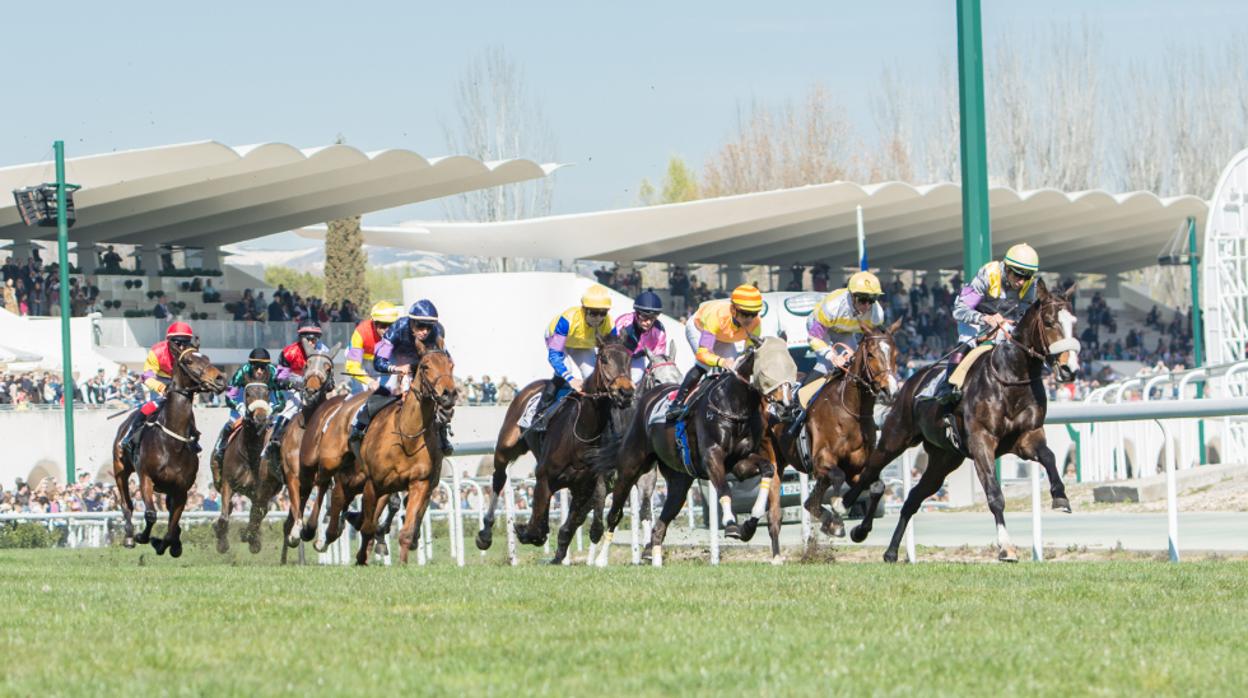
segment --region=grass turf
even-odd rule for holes
[[[515,569],[475,559],[463,570],[441,561],[426,567],[390,568],[274,567],[272,546],[259,558],[233,553],[223,558],[196,545],[180,561],[156,556],[148,549],[0,551],[0,670],[0,695],[134,695],[404,694],[467,693],[473,695],[560,694],[856,694],[989,695],[1048,694],[1248,694],[1248,562],[1203,562],[1174,565],[1149,561],[1045,564],[792,564],[777,568],[752,562],[712,567],[687,561],[663,568],[553,568],[531,562]]]

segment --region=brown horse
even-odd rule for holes
[[[789,424],[775,418],[769,419],[769,434],[779,458],[778,466],[789,465],[814,477],[814,487],[804,506],[814,520],[820,521],[823,534],[840,537],[844,535],[844,524],[839,512],[822,506],[823,497],[830,487],[836,495],[846,478],[856,480],[866,466],[868,457],[876,442],[877,430],[874,415],[876,401],[889,402],[896,396],[899,386],[896,376],[898,351],[893,336],[903,322],[899,319],[883,331],[864,327],[862,338],[846,369],[827,379],[808,403],[802,434],[795,432]],[[872,499],[878,501],[884,490],[882,483],[871,490]]]
[[[124,546],[150,543],[159,555],[167,549],[172,557],[179,557],[182,551],[180,519],[187,500],[187,493],[194,484],[200,460],[191,443],[196,433],[193,411],[193,394],[204,392],[221,393],[226,387],[225,377],[194,344],[182,351],[174,361],[172,383],[165,393],[165,401],[154,420],[137,426],[143,431],[133,437],[136,441],[135,464],[123,450],[120,443],[126,427],[124,423],[113,442],[113,469],[123,508],[125,531]],[[135,535],[132,519],[134,505],[129,485],[129,475],[138,472],[138,484],[145,506],[143,531]],[[151,531],[157,519],[156,492],[163,493],[169,515],[168,528],[163,539],[151,538]]]
[[[1072,381],[1078,369],[1079,345],[1073,334],[1076,320],[1069,303],[1073,287],[1063,295],[1050,294],[1043,280],[1037,279],[1037,299],[1023,315],[1016,326],[971,366],[964,385],[964,398],[953,410],[966,452],[950,441],[944,430],[944,408],[934,400],[916,398],[929,381],[939,380],[945,367],[937,363],[919,372],[904,384],[895,405],[886,418],[879,443],[862,474],[844,497],[844,506],[850,506],[867,486],[874,486],[885,466],[911,447],[922,443],[928,456],[928,467],[904,503],[897,526],[883,559],[895,563],[905,527],[926,498],[937,492],[947,475],[957,468],[968,455],[972,459],[997,527],[1000,561],[1017,561],[1017,551],[1011,543],[1004,522],[1004,498],[994,474],[994,459],[1008,453],[1043,464],[1050,482],[1053,509],[1071,511],[1053,453],[1046,444],[1043,427],[1048,400],[1040,375],[1045,364],[1051,365],[1059,381]],[[855,540],[864,539],[871,529],[873,512],[870,507]]]
[[[561,563],[566,556],[569,543],[591,509],[600,510],[605,488],[602,484],[603,473],[613,468],[620,437],[628,417],[634,391],[630,375],[631,352],[615,337],[598,338],[597,358],[594,370],[585,380],[580,392],[572,392],[552,408],[545,437],[530,431],[522,435],[518,423],[530,396],[543,389],[544,381],[538,381],[526,387],[507,411],[495,450],[493,484],[490,506],[476,540],[478,548],[484,550],[490,547],[495,510],[506,480],[506,467],[526,451],[533,451],[537,460],[531,517],[524,528],[517,523],[515,529],[520,542],[539,546],[544,544],[549,532],[549,510],[551,495],[567,487],[571,495],[571,504],[566,521],[558,534],[558,546],[552,564]],[[596,543],[602,532],[600,522],[589,534]]]
[[[457,393],[454,381],[454,363],[439,337],[435,348],[427,348],[417,342],[420,352],[408,386],[399,401],[382,408],[372,420],[360,445],[360,462],[357,466],[364,476],[362,508],[361,544],[357,556],[357,564],[366,566],[381,514],[390,496],[406,491],[407,497],[404,524],[399,537],[401,563],[407,563],[409,551],[417,547],[420,523],[425,515],[432,491],[438,486],[444,456],[439,443],[438,428],[452,419]]]
[[[304,527],[304,505],[310,492],[313,478],[304,478],[300,468],[300,447],[310,415],[328,398],[334,386],[333,375],[334,359],[341,347],[336,343],[329,352],[313,352],[308,354],[300,389],[301,405],[299,412],[292,418],[281,435],[278,449],[269,449],[268,458],[276,459],[285,480],[290,501],[287,519],[284,524],[285,546],[282,550],[282,563],[286,561],[287,549],[299,546],[300,534]]]
[[[221,497],[221,513],[214,525],[218,552],[225,553],[229,547],[228,535],[233,493],[238,492],[249,498],[252,503],[248,525],[240,536],[240,540],[249,544],[250,552],[254,554],[261,551],[260,526],[274,496],[281,491],[283,480],[279,471],[269,465],[276,465],[271,458],[262,464],[260,455],[264,446],[271,410],[268,382],[270,368],[266,365],[254,365],[241,395],[244,414],[227,443],[220,459],[213,458],[210,462],[215,486]]]

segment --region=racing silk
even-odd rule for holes
[[[416,343],[411,326],[412,320],[407,317],[402,317],[390,327],[374,347],[373,367],[378,374],[389,374],[391,367],[409,365],[415,362],[418,355]],[[426,341],[431,346],[440,338],[445,339],[445,330],[441,323],[437,323]]]
[[[346,354],[345,371],[352,378],[362,384],[367,385],[370,381],[370,377],[374,372],[375,348],[381,338],[371,318],[366,318],[358,324],[352,334],[350,345]]]
[[[638,334],[639,328],[635,323],[635,313],[631,312],[620,316],[614,323],[614,334],[620,337],[623,341],[625,346],[632,351],[633,356],[644,355],[645,350],[649,349],[655,355],[664,354],[667,350],[668,339],[662,321],[656,318],[654,325],[646,332]]]
[[[1017,321],[1036,298],[1035,277],[1025,282],[1015,298],[1008,298],[1003,286],[1004,264],[999,261],[991,261],[983,266],[969,284],[965,285],[955,300],[953,311],[953,318],[963,326],[961,334],[966,334],[969,329],[972,336],[984,330],[986,326],[983,320],[984,315],[999,313],[1012,321]]]
[[[250,363],[246,363],[236,370],[231,379],[225,395],[227,406],[236,412],[242,411],[240,403],[242,399],[246,385],[252,382],[251,375],[253,367]],[[288,384],[278,381],[276,377],[276,371],[267,366],[265,383],[269,390],[269,400],[274,413],[280,412],[285,406],[281,391],[289,388]]]
[[[731,302],[728,298],[706,302],[701,305],[694,315],[693,324],[700,333],[695,359],[700,363],[709,367],[717,367],[721,358],[713,352],[716,342],[730,344],[745,341],[748,336],[758,337],[761,333],[761,320],[757,315],[747,325],[739,325],[733,320],[731,312]]]
[[[853,349],[857,349],[858,337],[863,331],[863,326],[874,329],[883,325],[884,319],[883,309],[879,301],[875,302],[867,312],[859,314],[855,312],[852,296],[845,287],[827,294],[807,320],[807,328],[810,348],[816,355],[823,356],[830,352],[833,345],[840,343]]]
[[[591,350],[595,348],[599,337],[606,337],[613,333],[613,326],[608,313],[597,327],[588,324],[581,306],[574,306],[554,318],[548,326],[545,336],[549,363],[557,374],[568,380],[576,377],[565,364],[565,349],[578,349]]]
[[[307,358],[300,342],[297,340],[283,349],[278,359],[277,380],[285,382],[289,381],[292,376],[302,376],[307,363]],[[329,353],[329,348],[322,342],[318,342],[314,349],[314,353]]]
[[[144,385],[152,391],[163,394],[172,379],[172,373],[175,359],[168,340],[162,340],[151,347],[147,355],[142,376]]]

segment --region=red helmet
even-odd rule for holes
[[[321,327],[314,322],[306,321],[301,323],[297,330],[298,335],[309,334],[322,335],[323,331]]]
[[[194,334],[192,328],[186,322],[175,322],[168,327],[166,333],[166,339],[170,339],[179,337],[188,338],[192,338]]]

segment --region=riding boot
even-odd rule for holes
[[[138,426],[143,423],[144,418],[141,412],[136,411],[127,418],[127,428],[119,442],[119,446],[124,459],[133,464],[137,445],[136,435],[140,432]]]
[[[950,356],[946,371],[942,378],[935,397],[939,404],[949,408],[957,404],[962,399],[962,392],[961,387],[951,383],[952,376],[964,356],[963,352],[959,349]]]
[[[233,429],[235,424],[235,420],[227,420],[223,426],[216,443],[211,457],[210,462],[223,462],[224,453],[228,444],[228,438]]]
[[[546,432],[549,419],[549,409],[555,401],[562,383],[567,384],[559,377],[548,382],[542,392],[535,412],[535,416],[529,430],[538,433]]]
[[[265,460],[269,455],[270,451],[278,449],[284,430],[287,420],[284,416],[279,414],[274,420],[270,438],[262,450],[260,456],[261,461]]]
[[[706,371],[700,365],[696,364],[686,374],[670,407],[665,416],[665,423],[674,423],[685,416],[688,410],[685,401]]]
[[[360,447],[367,428],[374,416],[386,405],[393,401],[393,396],[384,388],[380,387],[368,397],[363,408],[359,410],[353,423],[348,438],[348,445],[350,450],[358,459]]]

